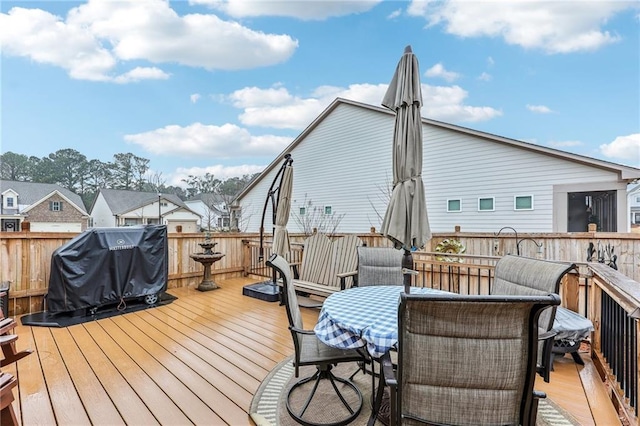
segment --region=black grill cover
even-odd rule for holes
[[[126,298],[132,298],[162,293],[166,288],[168,277],[168,260],[167,227],[163,224],[137,227],[95,228],[87,230],[56,250],[52,255],[51,270],[47,300],[47,311],[53,313],[74,311],[79,309],[95,307],[121,301]]]

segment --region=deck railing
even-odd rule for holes
[[[592,340],[592,356],[602,379],[610,384],[614,403],[621,408],[630,424],[639,424],[638,413],[639,409],[638,386],[640,377],[638,371],[638,360],[640,356],[638,341],[640,310],[640,283],[632,280],[615,270],[599,263],[590,263],[589,268],[593,276],[591,281],[593,284],[590,289],[589,316],[595,327]]]

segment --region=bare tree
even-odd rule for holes
[[[314,206],[312,201],[305,193],[305,198],[302,204],[297,209],[293,209],[292,214],[293,220],[298,224],[305,236],[309,236],[317,232],[325,234],[330,237],[335,236],[340,223],[346,214],[337,214],[333,211],[327,212],[324,207]]]
[[[393,189],[393,185],[391,180],[389,179],[387,174],[387,178],[383,185],[376,185],[378,192],[376,195],[377,200],[384,206],[385,211],[379,211],[377,207],[378,204],[374,203],[371,197],[367,196],[369,203],[374,211],[375,217],[368,217],[371,226],[377,229],[381,229],[382,224],[386,211],[386,206],[388,206],[390,202]]]

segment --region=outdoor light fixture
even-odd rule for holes
[[[508,229],[512,230],[513,231],[515,235],[516,247],[517,255],[519,256],[520,255],[519,251],[518,240],[518,235],[516,230],[512,227],[506,226],[507,227],[503,227],[496,233],[493,234],[497,237],[501,234],[503,230]],[[494,250],[496,250],[497,252],[498,242],[497,238],[494,238]]]
[[[537,253],[539,254],[543,253],[543,248],[542,243],[538,243],[538,242],[531,238],[523,238],[517,241],[517,252],[519,256],[520,254],[520,243],[521,243],[526,240],[532,241],[536,246],[537,248]]]

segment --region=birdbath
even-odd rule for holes
[[[206,232],[205,237],[205,242],[199,244],[205,252],[196,253],[189,255],[193,260],[202,264],[204,268],[204,276],[202,282],[198,285],[197,290],[202,291],[207,291],[219,288],[217,284],[211,279],[211,265],[222,258],[224,254],[212,251],[212,249],[217,243],[211,241],[210,235]]]

